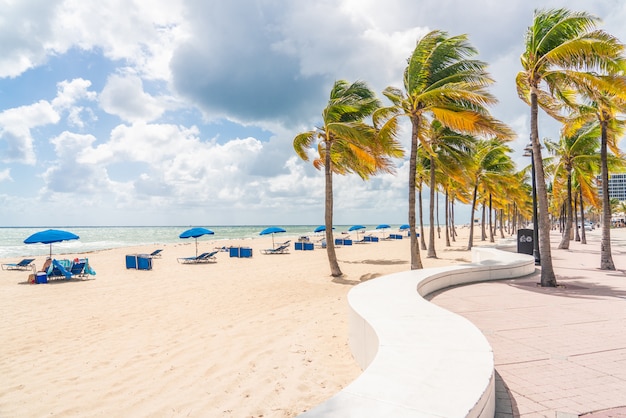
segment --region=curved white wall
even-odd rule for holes
[[[364,372],[353,382],[324,403],[301,415],[305,417],[493,417],[495,412],[494,365],[492,350],[486,339],[476,327],[467,320],[426,301],[423,297],[435,291],[460,284],[524,276],[534,272],[534,257],[527,255],[500,251],[492,248],[473,247],[471,264],[401,272],[359,284],[349,292],[350,320],[349,336],[352,353]]]

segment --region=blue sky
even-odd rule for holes
[[[525,33],[536,7],[563,7],[591,12],[602,18],[601,28],[626,41],[626,4],[620,0],[522,1],[401,0],[267,1],[168,0],[95,2],[90,0],[0,0],[0,191],[0,226],[304,224],[318,224],[323,222],[323,174],[296,157],[291,144],[295,134],[315,128],[334,80],[365,80],[380,97],[385,86],[401,86],[401,73],[417,39],[432,29],[444,30],[454,35],[466,32],[496,81],[492,90],[500,102],[492,112],[516,131],[519,138],[512,144],[518,164],[528,164],[520,152],[528,142],[528,108],[516,96],[514,81]],[[396,174],[381,175],[365,183],[354,175],[335,178],[335,219],[337,224],[405,223],[407,214],[407,160],[398,160]],[[540,128],[540,136],[557,137],[556,125],[545,122]],[[470,218],[467,210],[456,211],[465,223]],[[408,145],[408,130],[399,140]]]

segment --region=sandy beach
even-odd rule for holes
[[[154,416],[158,417],[292,417],[326,400],[361,373],[347,346],[347,292],[356,284],[386,274],[409,269],[409,239],[339,247],[337,251],[344,277],[332,280],[325,250],[295,251],[292,243],[299,237],[279,236],[276,241],[292,240],[289,255],[262,255],[261,250],[272,246],[271,237],[228,241],[199,241],[199,252],[209,251],[217,245],[253,247],[253,258],[231,258],[228,252],[217,253],[217,263],[193,265],[178,264],[177,258],[195,255],[195,242],[115,249],[84,254],[98,274],[91,280],[60,280],[38,285],[27,283],[28,272],[0,271],[1,316],[0,375],[0,417]],[[438,259],[428,259],[422,250],[422,260],[427,267],[470,261],[470,252],[465,250],[469,228],[459,228],[460,237],[447,249],[442,239],[437,241]],[[149,252],[162,247],[162,258],[155,260],[151,271],[126,269],[124,255]],[[490,244],[480,241],[480,230],[475,230],[475,245]],[[41,267],[45,258],[37,257],[36,264]],[[55,257],[72,259],[77,253]]]

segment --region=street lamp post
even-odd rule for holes
[[[535,167],[532,143],[530,143],[525,149],[526,153],[525,152],[524,156],[530,156],[531,160],[531,168],[532,190],[533,212],[533,253],[535,260],[535,265],[541,265],[539,246],[539,236],[538,213],[537,206],[536,183]]]

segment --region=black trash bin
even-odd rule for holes
[[[533,255],[534,247],[533,243],[534,229],[519,229],[517,232],[517,252],[530,255]]]

